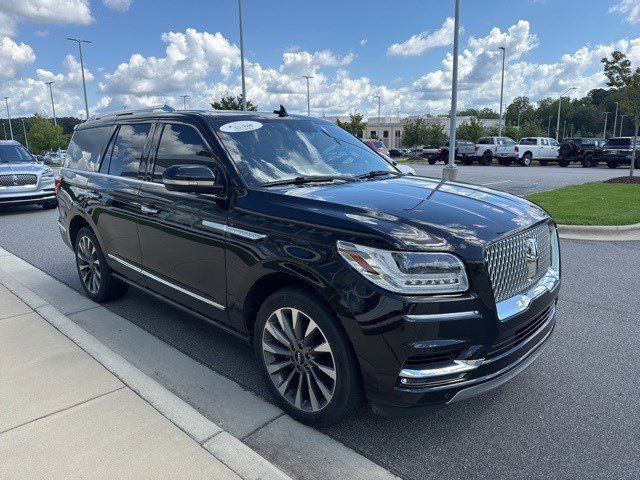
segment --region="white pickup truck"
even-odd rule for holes
[[[464,159],[462,161],[463,164],[471,164],[474,158],[481,165],[491,165],[493,158],[498,156],[498,149],[503,148],[505,152],[510,149],[513,154],[513,147],[517,144],[514,140],[508,137],[482,137],[475,144],[473,157],[468,157],[466,163]]]
[[[515,161],[523,166],[527,166],[531,165],[532,160],[537,160],[541,166],[547,165],[551,160],[555,160],[558,156],[559,144],[555,139],[547,137],[523,137],[518,144],[509,146],[507,145],[498,146],[496,154],[500,165],[508,166]]]

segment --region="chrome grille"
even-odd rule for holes
[[[498,241],[486,247],[484,255],[496,303],[512,297],[532,287],[547,271],[551,264],[551,237],[549,225],[545,223]],[[532,276],[528,266],[527,255],[527,241],[531,238],[537,242],[539,255],[537,265],[537,269]]]
[[[32,174],[6,174],[4,175],[0,175],[0,187],[26,186],[27,185],[37,185],[37,176]]]

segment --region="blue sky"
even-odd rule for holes
[[[180,94],[187,93],[191,107],[205,107],[213,97],[239,92],[237,0],[197,1],[87,0],[0,0],[0,89],[12,98],[17,114],[50,109],[45,82],[53,80],[58,112],[76,115],[83,110],[75,46],[65,38],[70,35],[93,40],[85,48],[90,110],[178,102]],[[371,114],[375,111],[373,95],[381,94],[387,114],[436,113],[448,109],[450,67],[445,60],[451,49],[451,29],[446,18],[453,16],[453,0],[349,1],[296,1],[244,0],[245,54],[251,68],[249,98],[267,109],[282,101],[294,111],[306,108],[302,73],[314,74],[312,86],[314,114],[343,114],[356,110]],[[557,94],[566,86],[577,86],[576,96],[603,84],[599,58],[620,47],[635,61],[640,60],[640,9],[638,0],[486,0],[462,0],[462,49],[468,52],[461,60],[461,106],[497,106],[497,44],[508,44],[507,99],[524,93],[535,99]]]

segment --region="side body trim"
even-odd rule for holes
[[[267,237],[267,235],[238,228],[216,222],[204,220],[202,222],[203,227],[236,236],[254,241],[258,241],[263,239]]]

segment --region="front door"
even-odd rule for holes
[[[226,300],[225,240],[223,230],[207,228],[207,224],[227,224],[227,208],[212,195],[171,192],[163,186],[162,173],[169,166],[181,164],[205,164],[218,174],[219,169],[212,152],[195,125],[184,123],[164,123],[159,126],[159,137],[154,162],[150,162],[150,171],[140,190],[140,210],[139,233],[143,268],[148,286],[163,295],[220,321],[228,322],[225,308]]]

